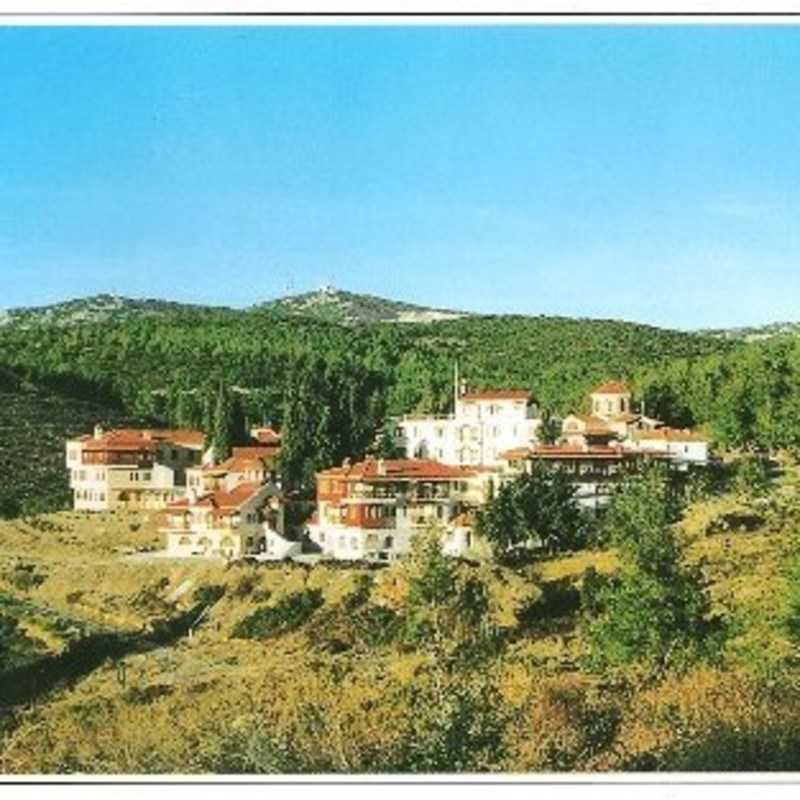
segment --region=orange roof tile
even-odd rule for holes
[[[276,452],[274,447],[268,446],[243,446],[231,448],[233,457],[254,458],[273,460]]]
[[[436,461],[425,459],[390,459],[384,460],[369,459],[347,466],[337,467],[319,472],[317,477],[342,477],[349,480],[381,480],[398,479],[443,480],[471,477],[477,474],[476,470],[465,467],[447,465]]]
[[[668,427],[656,428],[658,429],[637,431],[634,437],[639,440],[655,440],[687,442],[689,441],[700,442],[707,442],[707,438],[696,432],[689,429],[676,429]]]
[[[279,445],[281,441],[281,434],[277,432],[271,427],[264,427],[262,428],[255,428],[251,431],[251,435],[255,440],[261,444]]]
[[[81,440],[86,442],[85,449],[90,451],[107,450],[153,450],[159,443],[189,446],[203,446],[204,436],[202,432],[186,429],[134,429],[124,428],[106,431],[97,438],[90,436]]]
[[[638,451],[626,450],[619,446],[590,445],[586,447],[570,445],[538,445],[528,449],[518,448],[501,454],[501,458],[508,460],[517,460],[523,458],[552,460],[567,459],[632,459],[646,457],[660,457],[656,454],[645,453]]]
[[[528,401],[533,399],[531,391],[520,389],[499,389],[497,390],[485,390],[465,393],[458,399],[467,402],[486,400],[521,400]]]
[[[591,393],[594,394],[626,394],[630,393],[625,383],[618,381],[609,381],[601,384],[594,388]]]
[[[592,415],[579,413],[566,416],[564,422],[571,417],[578,419],[586,426],[585,431],[571,431],[566,427],[562,425],[562,430],[566,433],[585,433],[591,435],[613,435],[613,431],[608,426],[604,420],[598,417]]]
[[[253,497],[256,492],[263,488],[263,484],[252,482],[240,484],[229,491],[221,490],[201,496],[194,503],[185,498],[168,505],[167,510],[177,510],[195,508],[209,508],[216,516],[227,516],[232,514]]]

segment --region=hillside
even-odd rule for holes
[[[348,325],[263,308],[241,311],[213,309],[172,311],[66,325],[0,325],[0,360],[30,381],[60,395],[113,405],[136,417],[147,417],[167,426],[207,428],[209,409],[223,387],[240,389],[236,399],[245,418],[285,427],[284,474],[291,486],[310,494],[315,471],[364,454],[388,419],[407,413],[447,413],[452,407],[452,382],[455,363],[470,388],[523,388],[531,390],[542,407],[557,415],[584,407],[591,387],[606,379],[629,380],[638,397],[645,396],[648,410],[671,423],[716,425],[725,444],[752,438],[752,420],[763,421],[788,445],[794,411],[774,404],[792,386],[762,393],[748,391],[749,402],[761,402],[762,395],[772,403],[770,416],[747,414],[742,427],[721,402],[727,399],[725,385],[734,383],[738,394],[739,352],[752,345],[621,321],[517,316],[470,316],[424,323]],[[752,376],[773,376],[756,362],[746,364]],[[794,374],[794,364],[781,375]]]
[[[329,287],[325,287],[320,290],[286,297],[265,303],[256,307],[289,315],[310,318],[352,326],[385,323],[425,323],[470,316],[465,312],[430,308],[364,294],[357,294]]]
[[[11,371],[0,367],[0,494],[0,517],[65,507],[70,499],[65,465],[64,444],[66,438],[83,434],[91,430],[95,424],[118,426],[144,421],[106,404],[69,398],[22,381]]]
[[[410,589],[431,569],[424,557],[377,571],[341,565],[231,565],[215,561],[172,561],[125,554],[156,542],[155,521],[118,515],[57,514],[26,521],[0,522],[0,614],[9,648],[0,667],[0,768],[1,773],[266,773],[521,772],[651,770],[797,770],[800,766],[796,732],[800,721],[796,640],[785,622],[790,609],[786,564],[797,552],[799,477],[793,466],[762,500],[727,493],[692,504],[678,528],[688,547],[686,560],[703,571],[714,614],[723,620],[729,632],[717,657],[681,668],[600,672],[586,665],[579,589],[589,566],[606,575],[620,566],[614,550],[584,550],[513,569],[493,564],[454,563],[447,582],[447,599],[434,608]],[[484,614],[479,626],[462,620],[459,596]],[[207,605],[210,617],[188,637],[188,629]]]
[[[56,376],[60,381],[83,380],[114,393],[127,408],[141,408],[154,389],[167,393],[206,384],[210,379],[267,391],[269,407],[253,409],[255,414],[279,421],[294,365],[315,360],[352,373],[354,364],[371,374],[369,381],[380,393],[387,414],[442,410],[450,402],[454,360],[459,359],[463,376],[474,389],[490,386],[530,388],[544,404],[559,412],[580,404],[593,383],[610,377],[632,378],[637,371],[674,360],[728,352],[737,345],[725,340],[620,321],[516,316],[471,316],[421,323],[350,326],[266,307],[253,310],[129,317],[99,325],[90,323],[29,328],[12,325],[0,326],[0,358],[39,379]]]
[[[707,335],[725,339],[749,342],[762,341],[781,336],[797,336],[800,332],[800,322],[777,322],[759,326],[748,326],[723,329],[707,329],[701,332]]]
[[[94,296],[75,299],[44,306],[15,308],[6,311],[0,310],[0,328],[7,325],[22,328],[50,325],[64,327],[112,321],[119,322],[141,317],[165,316],[170,314],[203,312],[212,308],[203,306],[156,299],[137,299],[108,294],[101,294]]]

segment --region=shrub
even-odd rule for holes
[[[735,490],[744,495],[752,497],[764,496],[769,488],[769,472],[767,460],[756,455],[749,454],[742,457],[736,462],[733,483]]]
[[[13,569],[4,576],[14,587],[22,591],[28,591],[37,587],[43,583],[46,579],[47,575],[36,571],[35,565],[31,564],[16,564]]]
[[[223,597],[226,590],[224,585],[216,585],[212,584],[198,587],[193,593],[192,598],[195,603],[199,605],[211,605],[215,603]]]
[[[287,596],[273,606],[262,606],[234,626],[233,636],[238,638],[265,639],[284,634],[297,629],[305,623],[323,603],[322,593],[318,590],[305,590]]]

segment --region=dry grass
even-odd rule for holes
[[[153,521],[134,532],[123,515],[86,519],[67,514],[47,517],[58,529],[46,533],[18,523],[0,523],[0,564],[32,563],[47,576],[40,585],[23,592],[2,578],[0,589],[72,616],[121,630],[139,630],[151,620],[190,607],[196,587],[222,584],[226,590],[204,626],[171,647],[127,657],[126,686],[120,685],[114,664],[103,665],[71,688],[52,695],[23,713],[15,730],[0,742],[0,772],[193,772],[281,768],[263,742],[287,747],[301,763],[325,770],[370,771],[445,707],[432,700],[444,691],[441,673],[424,650],[402,650],[390,645],[331,654],[315,646],[306,627],[264,642],[232,638],[233,626],[256,609],[304,589],[319,589],[329,610],[354,592],[362,575],[372,576],[371,602],[400,612],[406,602],[410,567],[404,564],[379,572],[325,567],[233,565],[199,561],[130,562],[119,559],[119,548],[139,546],[154,540]],[[481,679],[498,691],[504,753],[485,767],[500,770],[608,770],[686,765],[696,768],[699,759],[724,765],[742,749],[742,760],[766,758],[754,743],[760,737],[790,760],[794,757],[782,733],[800,726],[800,700],[792,686],[798,677],[792,664],[793,648],[779,624],[785,611],[783,565],[797,544],[794,515],[768,519],[749,533],[734,529],[713,534],[718,519],[750,510],[739,498],[729,496],[693,506],[681,526],[689,560],[702,566],[716,611],[735,624],[721,664],[661,678],[631,674],[610,680],[581,671],[582,644],[572,614],[515,637],[488,666],[458,673],[459,682]],[[519,610],[538,599],[542,583],[578,583],[588,566],[607,573],[619,566],[615,552],[598,550],[549,559],[526,571],[461,566],[489,586],[492,621],[502,629],[515,630]],[[33,618],[25,627],[54,650],[63,644]],[[785,480],[779,493],[792,501],[798,484]],[[725,732],[715,751],[714,731]]]

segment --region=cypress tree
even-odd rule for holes
[[[213,416],[211,439],[214,461],[219,462],[228,458],[231,452],[232,441],[231,437],[232,417],[232,405],[227,391],[222,383],[220,383]]]

